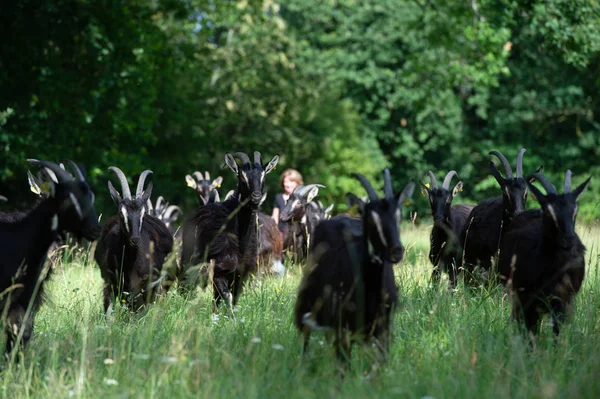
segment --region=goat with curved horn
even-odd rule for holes
[[[345,363],[350,358],[352,345],[354,341],[376,342],[378,360],[385,361],[389,353],[393,315],[397,304],[398,294],[393,265],[401,261],[404,255],[404,248],[400,240],[401,206],[414,192],[414,183],[410,183],[396,196],[379,198],[363,175],[353,174],[362,183],[369,194],[370,202],[364,203],[357,195],[349,193],[347,197],[349,204],[358,206],[362,218],[341,217],[323,221],[315,228],[307,269],[311,271],[304,274],[298,293],[294,311],[294,320],[297,327],[304,336],[304,351],[306,352],[310,339],[311,330],[329,331],[335,336],[334,343],[338,359]]]
[[[147,177],[152,171],[144,170],[139,177],[135,197],[131,198],[131,193],[125,176],[119,168],[112,166],[109,168],[116,173],[122,185],[123,199],[116,191],[109,180],[108,184],[110,192],[117,209],[117,214],[109,218],[103,227],[101,238],[98,242],[94,256],[104,281],[103,295],[105,312],[109,311],[115,301],[125,293],[129,293],[124,301],[130,309],[136,311],[154,299],[163,270],[163,264],[166,257],[173,249],[173,236],[165,224],[157,215],[165,210],[160,197],[153,211],[149,205],[153,185],[151,181],[144,191],[144,184]]]
[[[486,271],[491,270],[493,260],[497,255],[499,246],[506,228],[516,216],[525,211],[527,198],[529,190],[527,183],[533,179],[533,174],[524,178],[522,167],[525,149],[521,148],[518,152],[516,166],[516,176],[514,176],[506,158],[499,151],[490,151],[490,155],[497,157],[501,162],[505,170],[504,178],[493,161],[489,161],[490,172],[501,188],[501,197],[487,199],[481,202],[474,208],[469,216],[467,223],[461,234],[461,243],[464,247],[463,254],[463,263],[465,270],[473,274],[478,267]],[[487,274],[492,280],[496,277],[492,274]]]
[[[527,329],[532,342],[539,329],[541,318],[548,313],[552,321],[552,327],[555,337],[558,337],[562,324],[572,310],[574,299],[582,287],[586,272],[586,249],[576,231],[576,220],[579,198],[590,182],[591,176],[571,191],[570,183],[571,171],[567,170],[565,176],[565,193],[558,194],[548,179],[538,172],[534,173],[535,177],[548,192],[544,193],[529,181],[529,189],[540,205],[540,209],[530,209],[520,214],[506,227],[506,231],[501,243],[498,267],[500,279],[506,286],[513,306],[512,318]]]
[[[178,271],[179,288],[186,291],[198,284],[206,285],[209,279],[208,269],[204,268],[197,272],[201,265],[212,263],[211,271],[214,303],[215,307],[223,300],[230,306],[235,306],[248,277],[257,272],[258,244],[258,209],[264,193],[265,176],[276,167],[279,158],[277,154],[265,165],[251,164],[247,154],[243,152],[225,153],[225,164],[237,175],[237,196],[220,203],[209,203],[194,210],[184,221],[181,258],[181,267]],[[235,158],[239,158],[243,162],[239,164]]]
[[[44,300],[45,282],[53,270],[47,259],[49,250],[58,237],[62,237],[68,232],[77,239],[84,238],[94,242],[100,235],[101,229],[93,203],[94,193],[86,181],[77,181],[58,165],[52,162],[29,159],[30,163],[39,166],[41,170],[50,170],[57,176],[56,182],[50,178],[47,182],[49,185],[48,196],[41,199],[33,209],[27,213],[7,213],[0,216],[0,242],[2,246],[0,250],[0,269],[2,273],[0,280],[0,306],[3,310],[2,319],[6,336],[5,343],[7,357],[11,358],[11,352],[25,347],[34,332],[35,315]]]
[[[460,235],[468,217],[475,205],[462,204],[452,205],[452,201],[462,189],[464,183],[460,180],[450,191],[450,183],[452,178],[458,174],[453,170],[446,174],[441,188],[429,188],[421,183],[429,199],[434,224],[430,236],[430,247],[429,258],[433,267],[431,279],[434,283],[439,282],[442,272],[447,273],[452,287],[456,286],[461,264],[462,246],[460,242]],[[434,174],[430,171],[430,178]]]

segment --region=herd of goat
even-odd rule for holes
[[[272,218],[258,211],[265,198],[264,179],[278,164],[278,155],[265,163],[258,151],[252,159],[245,153],[225,154],[225,164],[235,173],[238,186],[221,201],[218,190],[223,177],[211,181],[210,174],[197,172],[186,176],[187,185],[196,191],[199,204],[184,220],[179,230],[173,224],[182,211],[160,197],[152,203],[153,182],[146,183],[150,170],[141,173],[133,196],[125,175],[118,167],[110,166],[120,184],[120,192],[108,181],[109,191],[117,210],[101,227],[94,206],[94,196],[81,167],[70,160],[60,164],[32,159],[27,161],[40,168],[36,177],[29,173],[31,189],[42,198],[30,212],[0,213],[0,236],[1,302],[6,335],[6,354],[25,346],[33,333],[34,316],[42,301],[44,284],[52,268],[46,261],[50,247],[67,236],[96,242],[94,257],[104,281],[104,311],[109,313],[115,301],[123,302],[132,311],[138,311],[175,285],[183,293],[212,284],[214,310],[222,302],[234,308],[250,276],[266,273],[284,275],[282,255],[306,264],[294,309],[294,321],[304,338],[305,351],[312,331],[326,331],[333,339],[337,356],[343,364],[349,357],[353,341],[375,342],[379,360],[386,359],[390,345],[392,316],[399,296],[393,267],[404,258],[404,248],[400,240],[401,207],[412,195],[416,184],[410,182],[398,193],[393,193],[391,173],[385,169],[382,198],[363,175],[353,174],[365,189],[367,198],[348,193],[346,199],[349,208],[357,208],[358,218],[344,213],[330,218],[331,206],[327,208],[315,199],[322,184],[299,185],[290,196],[280,216],[286,227],[282,234]],[[458,173],[450,170],[439,187],[434,173],[429,171],[429,184],[420,183],[429,200],[433,219],[429,257],[433,267],[432,282],[437,284],[444,272],[454,288],[462,275],[466,284],[476,284],[478,271],[484,271],[490,280],[504,284],[512,295],[513,317],[535,336],[543,314],[551,314],[555,336],[581,287],[585,272],[585,248],[575,232],[577,201],[591,179],[572,189],[570,170],[566,170],[563,194],[559,194],[540,169],[524,177],[522,164],[525,148],[518,152],[515,175],[507,159],[496,150],[489,153],[499,159],[504,171],[503,175],[491,160],[489,165],[503,195],[472,205],[451,203],[462,190],[462,180],[451,189],[451,181]],[[541,209],[524,210],[528,193],[532,193]],[[545,193],[531,183],[538,180]]]

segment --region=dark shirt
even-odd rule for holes
[[[275,196],[273,208],[279,208],[280,214],[281,217],[281,212],[282,210],[285,206],[286,202],[283,198],[283,193],[280,193]],[[278,224],[279,231],[283,231],[286,224],[282,222],[280,217]]]

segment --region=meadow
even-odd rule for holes
[[[113,318],[107,319],[102,310],[100,274],[90,254],[80,249],[65,250],[46,286],[47,298],[36,317],[35,334],[20,362],[5,364],[0,372],[1,396],[12,398],[183,398],[187,397],[272,398],[342,397],[421,398],[591,398],[600,396],[600,250],[600,228],[579,226],[577,231],[587,247],[587,273],[583,288],[577,298],[575,313],[555,344],[548,324],[544,324],[535,349],[529,351],[528,344],[510,320],[510,303],[499,286],[468,289],[461,285],[452,293],[444,283],[435,289],[429,282],[431,267],[427,258],[429,227],[404,224],[400,233],[407,252],[404,262],[396,266],[396,277],[400,290],[400,303],[394,318],[393,341],[389,362],[375,376],[367,377],[373,358],[372,348],[355,346],[349,372],[341,380],[332,348],[321,334],[313,334],[308,355],[302,358],[302,342],[292,322],[292,311],[301,274],[300,266],[289,264],[286,278],[266,278],[250,282],[233,314],[223,306],[216,315],[211,312],[211,292],[199,290],[188,298],[172,290],[141,314],[134,315],[118,306]]]

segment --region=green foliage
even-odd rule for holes
[[[489,150],[500,150],[512,160],[520,147],[526,147],[525,171],[534,171],[540,164],[558,186],[567,167],[577,176],[597,175],[600,140],[599,107],[600,79],[600,4],[590,0],[561,0],[522,2],[511,0],[448,1],[402,0],[355,1],[263,0],[216,2],[207,0],[118,2],[77,0],[16,1],[5,6],[2,13],[11,17],[0,25],[0,49],[0,151],[0,180],[13,205],[30,200],[25,181],[25,158],[72,159],[86,164],[102,213],[112,213],[106,186],[109,164],[121,167],[132,181],[143,169],[153,169],[156,193],[189,209],[197,201],[184,182],[184,175],[198,169],[218,174],[225,151],[260,151],[265,159],[280,154],[280,168],[294,167],[304,173],[306,183],[326,183],[322,198],[342,205],[346,191],[363,191],[348,175],[355,170],[378,182],[383,167],[390,166],[397,191],[410,179],[421,179],[429,169],[440,175],[454,168],[465,182],[464,201],[475,201],[498,194],[498,188],[489,176]],[[586,220],[597,219],[600,185],[592,183],[579,208]],[[420,215],[428,214],[427,202],[418,196],[412,208]],[[278,191],[276,172],[266,180],[271,195]],[[225,172],[224,192],[236,185],[230,174]]]

